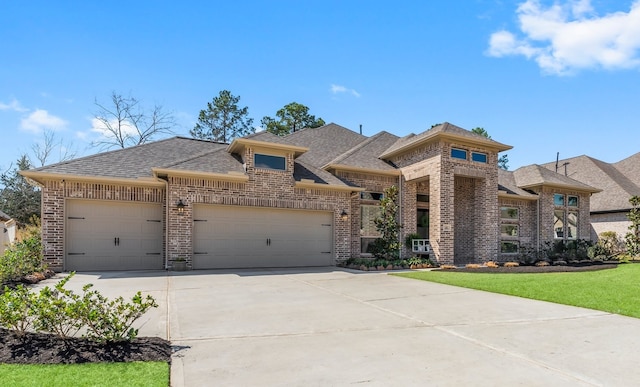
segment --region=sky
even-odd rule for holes
[[[10,169],[22,154],[33,156],[33,145],[42,144],[44,132],[53,133],[58,145],[48,162],[56,162],[67,152],[82,156],[101,151],[94,145],[105,133],[94,119],[97,103],[108,104],[112,92],[137,98],[147,110],[159,104],[175,117],[174,135],[188,136],[201,109],[224,89],[240,97],[239,106],[246,106],[257,127],[264,116],[275,116],[276,111],[292,101],[307,105],[313,115],[346,127],[369,136],[384,130],[399,136],[421,132],[442,121],[468,129],[483,127],[495,140],[514,147],[508,153],[510,171],[529,164],[554,161],[558,151],[561,159],[585,154],[606,162],[617,162],[640,151],[640,0],[546,0],[386,1],[368,0],[248,1],[0,1],[0,173]]]

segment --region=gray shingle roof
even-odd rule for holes
[[[625,210],[630,209],[629,198],[634,195],[640,195],[640,153],[638,153],[613,165],[584,155],[558,161],[559,172],[564,173],[566,163],[567,176],[602,190],[602,192],[596,193],[590,198],[591,212]],[[548,170],[555,171],[555,162],[543,164]]]
[[[521,188],[517,185],[515,177],[514,172],[501,169],[498,169],[498,189],[512,195],[518,195],[525,198],[537,198],[538,195],[528,192]]]
[[[347,187],[348,186],[353,187],[353,185],[344,182],[332,174],[324,170],[311,165],[302,161],[297,160],[294,165],[294,178],[296,181],[300,181],[303,179],[312,180],[316,183],[321,184],[327,184]]]
[[[362,168],[384,170],[393,170],[398,169],[377,157],[380,154],[397,141],[398,137],[387,132],[383,131],[359,143],[359,144],[345,152],[326,164],[341,165]]]
[[[188,161],[199,155],[205,155],[217,149],[226,149],[227,145],[215,142],[179,137],[175,137],[128,148],[96,154],[34,169],[33,171],[57,174],[122,178],[129,178],[134,179],[142,177],[152,177],[152,168],[165,168],[177,165],[181,161]]]
[[[203,154],[197,155],[187,160],[179,161],[164,167],[168,169],[174,169],[188,171],[194,171],[212,173],[220,173],[225,174],[231,171],[236,172],[244,173],[244,169],[243,162],[239,156],[227,152],[226,147],[222,147]]]
[[[303,162],[321,168],[335,158],[367,139],[367,137],[336,124],[332,123],[318,128],[309,128],[298,131],[285,137],[292,145],[307,147],[309,150],[297,159]]]
[[[540,165],[533,164],[533,165],[522,167],[513,172],[516,183],[518,187],[525,188],[544,185],[550,185],[590,192],[598,192],[599,189],[573,179],[550,170]]]

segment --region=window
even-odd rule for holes
[[[467,152],[468,151],[459,149],[453,148],[452,147],[451,153],[451,157],[454,158],[465,160],[467,159]]]
[[[374,240],[380,236],[380,234],[376,228],[375,221],[373,221],[381,215],[381,208],[377,205],[360,205],[361,221],[361,228],[360,232],[361,236],[361,253],[370,253],[369,247]]]
[[[557,206],[564,206],[564,195],[562,194],[554,194],[554,205]]]
[[[578,207],[578,197],[576,196],[568,196],[567,199],[568,204],[566,204],[570,207]]]
[[[255,154],[254,159],[254,164],[255,168],[261,168],[278,170],[282,170],[282,171],[286,170],[286,158],[281,156],[275,156],[260,154]]]
[[[483,153],[480,153],[472,152],[472,160],[475,162],[483,163],[487,163],[487,155]]]
[[[501,244],[501,253],[506,254],[513,254],[518,253],[519,247],[519,243],[514,241],[502,241]]]
[[[565,221],[564,214],[565,216],[564,210],[555,210],[554,213],[554,238],[559,239],[564,239],[564,231]]]
[[[506,220],[518,220],[519,216],[519,212],[518,208],[510,207],[501,207],[500,209],[500,213],[501,219]]]
[[[501,236],[504,237],[518,237],[519,233],[518,232],[518,225],[512,224],[502,224],[501,227]]]
[[[368,192],[361,192],[359,197],[363,200],[373,200],[377,201],[381,200],[384,196],[384,194],[383,193],[375,192],[370,192],[366,191]]]
[[[578,213],[576,212],[571,212],[571,211],[567,213],[567,239],[577,239],[578,233]]]
[[[416,201],[419,202],[421,202],[428,203],[430,198],[429,195],[419,194],[416,197]]]

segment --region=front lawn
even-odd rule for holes
[[[458,273],[454,270],[446,271],[431,271],[393,274],[398,276],[499,293],[604,311],[633,317],[640,318],[640,302],[637,302],[640,291],[640,264],[621,264],[616,269],[582,272],[555,273],[519,274]]]
[[[95,363],[73,364],[38,365],[0,364],[0,384],[8,386],[36,386],[40,387],[51,386],[150,386],[165,387],[169,385],[169,364],[165,362],[124,362],[122,363]]]

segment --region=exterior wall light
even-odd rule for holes
[[[185,209],[186,205],[182,200],[183,199],[179,199],[179,200],[176,205],[176,207],[178,211],[179,214],[183,214]]]
[[[340,215],[341,219],[344,221],[346,221],[348,218],[348,213],[343,209]]]

